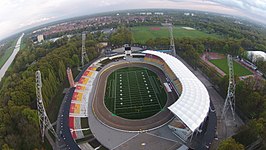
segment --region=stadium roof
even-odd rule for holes
[[[250,56],[253,55],[253,58],[249,58],[252,59],[253,62],[256,62],[257,60],[257,58],[262,57],[264,62],[265,60],[266,62],[266,53],[262,51],[248,51],[248,57],[252,57]]]
[[[201,124],[204,120],[208,114],[210,103],[209,95],[207,90],[200,80],[180,61],[176,58],[168,54],[167,54],[160,52],[148,50],[144,51],[143,52],[143,53],[155,55],[159,57],[164,60],[166,64],[170,67],[173,72],[180,81],[182,85],[182,92],[179,98],[175,103],[168,107],[175,115],[187,125],[190,130],[194,132]]]

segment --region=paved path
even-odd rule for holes
[[[19,38],[16,44],[15,48],[13,52],[6,62],[5,63],[0,70],[0,82],[2,78],[5,74],[7,70],[13,61],[15,57],[19,51],[20,50],[20,46],[23,35],[24,36],[24,32]]]
[[[208,60],[207,58],[206,60],[206,54],[204,54],[201,58],[202,60],[210,66],[214,68],[221,76],[225,76],[226,74],[219,68],[213,64],[209,61]]]

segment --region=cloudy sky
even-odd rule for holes
[[[266,23],[266,0],[0,0],[0,40],[18,31],[34,26],[53,21],[67,18],[71,17],[91,14],[95,13],[102,12],[117,10],[129,9],[148,8],[163,8],[186,9],[198,10],[222,13],[245,17],[256,20],[261,22]]]

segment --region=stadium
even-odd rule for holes
[[[208,92],[206,88],[203,84],[180,60],[168,54],[162,52],[150,50],[132,52],[130,48],[125,48],[124,53],[119,53],[112,56],[99,58],[86,66],[75,80],[75,86],[71,88],[66,96],[67,97],[65,110],[62,126],[62,137],[68,143],[66,147],[72,149],[91,149],[82,144],[78,144],[79,139],[85,138],[81,121],[84,118],[88,118],[89,129],[99,144],[99,145],[92,148],[106,147],[108,149],[176,149],[184,147],[189,148],[197,148],[206,146],[200,141],[208,130],[207,126],[209,119],[211,104]]]

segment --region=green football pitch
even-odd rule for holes
[[[220,69],[225,73],[228,74],[229,70],[227,60],[226,58],[222,59],[218,59],[208,60]],[[253,73],[247,69],[236,62],[234,60],[233,64],[234,70],[234,74],[238,76],[241,76],[250,75]]]
[[[114,116],[119,116],[123,118],[132,119],[141,119],[149,117],[159,112],[164,110],[163,108],[166,103],[167,99],[167,95],[162,84],[157,75],[153,72],[147,69],[138,67],[125,67],[127,68],[122,68],[115,71],[110,74],[107,80],[105,95],[105,99],[104,99],[106,107],[111,111]]]
[[[158,26],[152,27],[154,26],[140,26],[136,27],[132,27],[131,30],[133,34],[133,39],[135,43],[144,43],[148,40],[150,39],[161,38],[169,38],[169,31],[167,27]],[[188,37],[193,39],[198,38],[204,38],[208,37],[211,38],[217,38],[218,36],[219,35],[212,34],[208,34],[204,32],[197,30],[188,30],[178,26],[175,26],[173,29],[173,36],[176,38],[181,38]],[[157,29],[157,30],[155,29],[156,27]]]

